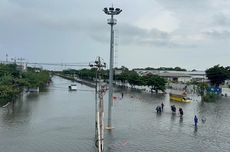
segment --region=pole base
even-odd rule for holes
[[[107,127],[109,126],[105,127],[106,130],[111,130],[115,128],[113,127]]]

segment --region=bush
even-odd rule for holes
[[[216,94],[212,93],[207,93],[207,94],[202,96],[202,101],[209,102],[213,102],[217,100],[220,96]]]

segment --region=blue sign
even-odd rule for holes
[[[218,87],[209,87],[207,90],[208,93],[221,94],[222,93],[222,89]]]

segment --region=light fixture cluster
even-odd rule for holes
[[[122,9],[118,8],[108,7],[110,8],[104,8],[103,11],[108,15],[117,15],[121,13],[122,11]]]

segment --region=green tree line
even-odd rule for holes
[[[149,86],[152,90],[156,90],[154,91],[158,92],[158,90],[165,91],[166,87],[165,87],[167,82],[165,79],[155,75],[139,76],[134,70],[130,70],[123,66],[120,68],[115,68],[115,70],[119,70],[123,71],[118,75],[114,75],[114,80],[118,80],[122,82],[123,84],[128,83],[133,87],[136,86]],[[214,86],[218,86],[223,83],[224,83],[225,80],[230,79],[230,68],[229,66],[225,67],[218,65],[216,65],[206,70],[206,75],[210,82],[210,85]],[[62,73],[65,75],[70,75],[77,74],[75,75],[82,79],[92,80],[95,78],[96,74],[96,69],[93,68],[89,69],[84,68],[86,69],[77,70],[71,69],[67,70],[63,70]],[[183,69],[179,67],[171,68],[167,68],[163,67],[159,68],[153,68],[147,67],[149,68],[145,68],[145,70],[169,70],[186,71],[186,69]],[[108,80],[109,75],[109,71],[107,70],[104,70],[100,71],[101,76],[105,81]],[[203,84],[197,84],[198,88],[200,88],[201,95],[203,92],[208,86],[208,84],[203,85],[205,84],[201,83]]]
[[[151,89],[151,91],[159,92],[157,91],[160,90],[164,92],[166,88],[166,85],[167,81],[163,78],[154,75],[140,76],[134,70],[130,70],[127,68],[123,67],[119,69],[117,68],[114,69],[117,70],[122,70],[122,72],[120,74],[114,75],[114,80],[121,81],[123,84],[128,83],[133,87],[136,86],[149,86]],[[77,76],[82,79],[90,80],[94,80],[97,72],[95,68],[88,69],[84,68],[86,69],[77,70],[71,69],[62,71],[62,74],[72,76],[74,75]],[[109,77],[109,71],[107,70],[101,70],[99,73],[102,79],[104,79],[104,81],[107,81]]]
[[[136,70],[161,70],[174,71],[186,71],[188,70],[178,67],[173,67],[175,68],[171,67],[162,67],[158,68],[148,67],[146,68],[136,68]]]
[[[2,105],[8,102],[10,102],[16,99],[18,95],[22,92],[24,88],[39,87],[43,86],[45,84],[49,81],[50,77],[49,76],[49,72],[47,71],[41,71],[37,72],[36,70],[38,70],[33,68],[28,68],[27,71],[21,71],[16,64],[0,64],[0,105]]]

